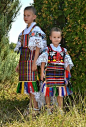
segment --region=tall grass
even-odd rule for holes
[[[17,84],[18,79],[16,79],[16,82],[12,85],[8,82],[5,83],[4,87],[1,87],[4,85],[0,84],[0,126],[3,127],[85,127],[86,125],[86,107],[85,103],[86,97],[82,97],[79,92],[78,100],[76,96],[74,96],[71,101],[70,97],[65,98],[64,101],[64,113],[62,116],[61,114],[58,107],[54,107],[55,110],[54,110],[52,115],[47,115],[47,114],[46,110],[41,110],[39,115],[34,118],[32,117],[32,113],[28,114],[27,116],[23,116],[24,109],[28,107],[27,106],[29,102],[29,97],[28,95],[24,95],[16,94],[16,90]],[[4,93],[3,91],[4,88]]]

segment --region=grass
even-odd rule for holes
[[[27,95],[21,95],[16,93],[16,89],[17,85],[16,86],[17,79],[16,82],[13,84],[11,86],[9,82],[7,82],[4,84],[0,84],[0,127],[85,127],[86,125],[86,111],[85,98],[86,97],[82,98],[79,93],[79,100],[77,103],[77,98],[73,98],[73,104],[72,106],[72,101],[70,99],[66,98],[64,102],[65,103],[64,107],[64,111],[65,111],[64,115],[62,116],[59,111],[58,108],[55,108],[55,110],[52,115],[47,115],[47,112],[44,110],[41,111],[39,116],[36,116],[36,118],[33,118],[31,114],[30,114],[25,117],[23,115],[24,110],[27,106],[29,102],[29,96]],[[71,101],[66,101],[69,100]]]

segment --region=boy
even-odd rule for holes
[[[38,87],[37,83],[38,77],[38,73],[37,68],[36,61],[39,55],[39,53],[41,53],[46,46],[46,36],[44,32],[36,25],[36,22],[34,22],[36,18],[36,9],[32,6],[27,6],[24,10],[24,20],[27,25],[27,27],[20,33],[16,47],[14,50],[15,51],[19,51],[20,53],[20,58],[19,63],[16,68],[16,71],[19,72],[19,82],[17,90],[18,93],[29,93],[30,95],[30,107],[32,107],[32,101],[33,103],[33,108],[36,112],[37,111],[39,110],[38,106],[37,99],[36,100],[38,93]]]

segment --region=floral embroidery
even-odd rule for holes
[[[42,34],[36,31],[32,31],[29,35],[29,38],[35,36],[36,37],[40,37],[44,40],[46,40],[46,35],[44,34]]]
[[[45,48],[42,53],[37,60],[37,65],[41,65],[41,62],[45,62],[47,66],[47,61],[49,63],[51,60],[51,56],[48,51],[48,49],[49,49],[50,53],[52,49],[50,48],[46,48]],[[70,68],[70,69],[74,66],[70,56],[71,55],[65,54],[64,62],[63,59],[63,52],[60,52],[59,55],[61,55],[60,58],[60,63],[58,62],[57,64],[64,64],[64,66],[66,69],[69,64]],[[54,55],[53,58],[53,64],[55,62],[56,63],[57,58],[58,60],[58,55]],[[67,52],[66,49],[65,52]],[[53,48],[53,50],[54,50],[54,49]]]
[[[34,34],[36,33],[31,33],[32,36],[36,35]]]

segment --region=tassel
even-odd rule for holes
[[[24,92],[24,82],[22,82],[21,94],[25,93]]]
[[[58,96],[58,89],[56,87],[56,92],[55,96]]]
[[[64,88],[63,86],[64,96],[66,96],[65,86]]]
[[[52,95],[51,96],[55,95],[54,94],[54,90],[52,86]]]
[[[32,82],[33,87],[35,92],[38,92],[38,90],[36,82]]]
[[[52,91],[53,93],[52,88],[53,87],[50,87],[49,90],[49,96],[52,96]]]
[[[58,92],[56,87],[54,85],[53,90],[53,94],[54,96],[58,96]]]
[[[65,92],[65,96],[67,96],[67,91],[66,86],[64,86]]]
[[[64,96],[64,87],[62,87],[62,96]]]
[[[21,84],[23,83],[19,82],[17,88],[17,93],[21,93]]]
[[[67,95],[70,95],[69,89],[70,88],[66,87],[67,91]]]
[[[28,82],[25,82],[24,84],[26,93],[28,93]]]
[[[28,93],[30,93],[30,85],[28,81]]]
[[[44,96],[46,96],[46,86],[44,86]]]
[[[32,92],[34,92],[34,88],[33,87],[32,82],[29,82],[29,86],[30,84],[29,88],[31,85]]]
[[[49,87],[46,87],[46,96],[50,97],[49,96]]]

